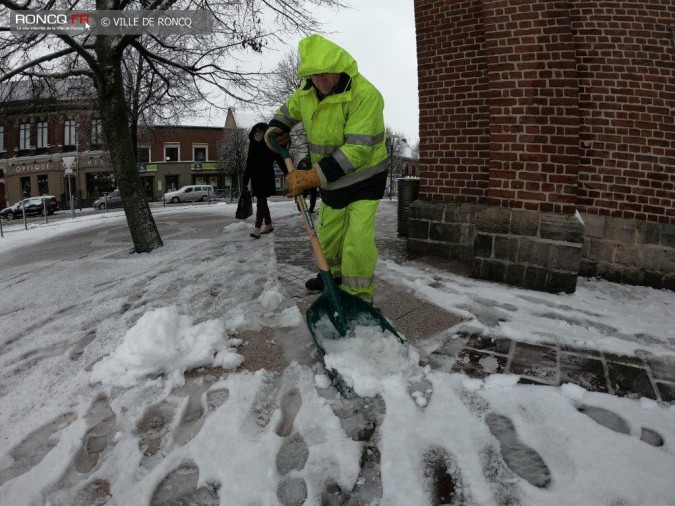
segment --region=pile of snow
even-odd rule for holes
[[[323,342],[326,353],[324,361],[327,368],[337,371],[345,382],[349,386],[359,395],[365,397],[373,397],[382,391],[384,382],[392,376],[410,376],[412,371],[418,368],[419,356],[415,349],[404,344],[390,332],[380,330],[377,326],[355,326],[353,336],[335,340],[327,340]]]
[[[128,330],[121,345],[111,354],[93,366],[91,376],[92,383],[100,382],[109,385],[125,387],[134,386],[150,375],[164,373],[173,385],[183,385],[185,380],[183,374],[187,370],[206,365],[220,366],[226,369],[234,369],[243,362],[243,357],[233,351],[231,347],[240,344],[239,340],[226,339],[223,325],[220,321],[212,320],[193,325],[189,317],[179,314],[175,306],[171,306],[150,311],[144,314],[132,328]]]

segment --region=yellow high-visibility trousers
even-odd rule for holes
[[[378,252],[375,242],[375,219],[380,200],[361,200],[350,204],[346,208],[334,209],[322,203],[320,209],[317,231],[320,243],[333,276],[342,276],[342,290],[371,302],[375,293],[374,274],[377,262]]]

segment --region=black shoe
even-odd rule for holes
[[[320,274],[315,277],[308,280],[305,284],[306,288],[311,291],[323,291],[324,287],[324,284]],[[336,285],[342,285],[342,279],[339,275],[334,278]]]

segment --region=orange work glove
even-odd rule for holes
[[[312,188],[316,186],[320,186],[321,181],[315,166],[307,170],[296,170],[292,171],[286,176],[286,180],[288,188],[288,192],[285,196],[292,198],[298,195],[302,194],[303,190]]]
[[[287,147],[290,142],[290,135],[277,127],[269,127],[266,131],[264,137],[266,143],[270,150],[276,152],[269,140],[270,136],[272,136],[278,145],[282,147]]]

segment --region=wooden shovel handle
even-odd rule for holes
[[[309,236],[314,255],[320,270],[328,272],[329,271],[329,267],[321,248],[314,224],[309,214],[306,203],[301,194],[295,197],[297,206],[301,211],[306,230]],[[290,157],[286,157],[284,161],[289,174],[296,169]]]

